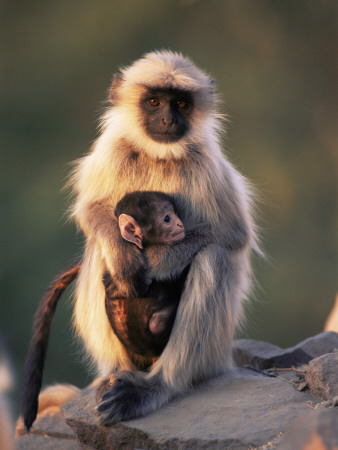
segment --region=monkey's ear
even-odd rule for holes
[[[141,249],[143,249],[142,240],[143,236],[142,235],[142,230],[133,217],[126,214],[121,214],[119,217],[119,225],[121,234],[124,239],[137,245]]]
[[[110,100],[113,105],[117,104],[118,95],[117,94],[118,89],[121,84],[123,80],[122,74],[118,72],[119,73],[114,74],[113,81],[110,90],[110,95],[109,93]]]

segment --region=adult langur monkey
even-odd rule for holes
[[[101,423],[105,425],[150,413],[165,404],[176,395],[186,391],[194,384],[220,372],[231,364],[231,347],[234,331],[243,316],[243,304],[250,286],[250,252],[258,247],[251,212],[251,198],[247,182],[223,156],[219,144],[220,116],[217,112],[217,97],[214,91],[214,82],[188,59],[176,53],[163,51],[149,53],[115,75],[110,94],[111,105],[103,117],[101,127],[102,132],[89,154],[77,162],[70,183],[76,196],[71,214],[86,236],[86,248],[76,287],[74,317],[75,327],[101,376],[112,376],[111,388],[103,395],[98,411]],[[105,311],[105,293],[101,276],[107,269],[126,297],[130,296],[131,279],[144,271],[149,263],[150,278],[157,280],[175,278],[186,266],[191,265],[169,342],[160,357],[148,372],[137,371],[111,329]],[[117,246],[119,231],[114,214],[115,205],[126,193],[134,190],[157,190],[173,195],[184,223],[202,223],[212,230],[207,237],[186,234],[185,239],[168,249],[165,244],[159,244],[156,249],[145,249],[143,254],[136,246]]]

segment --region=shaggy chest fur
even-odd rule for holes
[[[152,190],[164,192],[173,195],[183,211],[188,208],[189,212],[193,214],[197,220],[202,220],[203,212],[205,208],[205,204],[207,197],[211,202],[214,195],[214,191],[213,184],[207,173],[200,159],[197,164],[195,161],[197,155],[192,152],[186,158],[178,159],[161,159],[153,158],[144,153],[140,153],[134,152],[121,146],[117,151],[119,152],[119,158],[118,163],[112,169],[109,182],[112,188],[109,200],[111,204],[115,205],[127,192],[142,190]]]

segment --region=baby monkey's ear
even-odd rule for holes
[[[126,214],[121,214],[119,217],[119,226],[121,234],[124,239],[137,245],[141,249],[143,249],[142,241],[143,237],[141,227],[137,223],[135,219],[131,216]]]

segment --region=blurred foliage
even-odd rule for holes
[[[62,188],[70,168],[68,163],[86,152],[97,135],[97,123],[114,71],[153,49],[169,48],[186,54],[215,77],[230,121],[224,146],[230,159],[256,186],[261,198],[257,219],[261,227],[267,261],[255,261],[257,282],[256,299],[249,311],[246,329],[242,335],[287,346],[321,331],[326,317],[333,303],[337,286],[337,226],[338,134],[337,130],[338,30],[338,3],[333,0],[300,0],[296,2],[281,0],[199,0],[163,1],[111,0],[36,1],[2,0],[0,8],[1,32],[1,146],[0,161],[2,214],[1,227],[1,305],[0,328],[12,352],[20,386],[23,362],[29,339],[33,315],[42,292],[55,273],[82,251],[83,238],[65,218],[69,200]],[[60,302],[54,322],[44,382],[67,381],[83,386],[88,380],[78,347],[74,346],[70,323],[72,311],[70,300]]]

